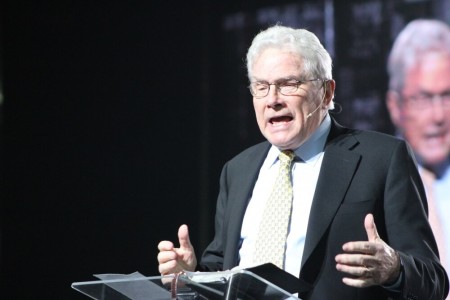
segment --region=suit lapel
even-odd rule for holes
[[[354,173],[361,158],[359,154],[352,152],[351,148],[355,146],[358,142],[351,134],[345,134],[345,129],[334,123],[328,138],[326,147],[319,177],[314,196],[310,213],[307,232],[302,260],[302,268],[306,264],[325,233],[338,209],[352,180]]]
[[[243,220],[246,210],[249,201],[262,164],[264,161],[270,148],[270,144],[267,141],[257,146],[242,159],[242,169],[239,169],[239,174],[233,177],[239,178],[239,185],[241,188],[236,191],[236,194],[232,197],[237,200],[234,201],[232,206],[227,209],[228,213],[226,217],[228,224],[228,228],[227,235],[230,241],[239,241]],[[225,253],[235,253],[237,256],[231,257],[225,255],[224,268],[230,268],[235,266],[238,262],[238,255],[240,244],[233,242],[228,244]]]

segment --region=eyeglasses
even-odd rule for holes
[[[274,85],[279,93],[283,95],[288,96],[294,95],[302,84],[313,81],[318,81],[322,79],[299,80],[295,80],[292,79],[288,80],[282,81],[275,83],[271,83],[260,81],[251,82],[249,86],[250,93],[256,98],[261,98],[266,97],[269,93],[271,85]]]
[[[412,108],[417,109],[426,109],[430,107],[435,101],[440,100],[442,106],[446,108],[450,108],[450,90],[448,91],[444,91],[446,92],[440,94],[422,93],[406,97],[405,96],[406,104]]]

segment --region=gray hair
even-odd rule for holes
[[[250,81],[252,77],[252,68],[255,61],[263,51],[270,48],[283,49],[288,49],[299,55],[303,61],[304,72],[303,76],[308,77],[308,79],[316,78],[325,80],[332,79],[332,60],[329,54],[320,42],[316,35],[304,29],[295,29],[279,25],[274,25],[256,35],[247,53],[247,70]]]
[[[436,20],[417,19],[410,22],[399,34],[394,43],[388,59],[387,69],[389,76],[389,89],[395,91],[400,92],[403,88],[406,75],[410,68],[415,66],[422,55],[428,52],[437,51],[450,53],[450,28],[446,23]]]

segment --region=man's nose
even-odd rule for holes
[[[281,104],[281,100],[279,96],[281,95],[281,94],[276,84],[269,84],[270,88],[267,97],[266,95],[266,100],[267,106],[273,107],[278,105]]]

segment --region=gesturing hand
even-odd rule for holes
[[[400,274],[400,259],[398,253],[388,245],[379,237],[372,213],[365,217],[364,225],[368,236],[368,241],[357,241],[345,243],[343,247],[344,254],[339,254],[335,257],[337,270],[345,273],[351,275],[351,277],[344,277],[343,282],[349,286],[360,287],[366,287],[374,285],[388,285],[395,282]]]
[[[169,241],[161,241],[158,245],[159,252],[157,257],[159,264],[159,272],[163,275],[180,272],[184,270],[190,271],[194,271],[197,264],[197,260],[195,254],[194,249],[190,241],[189,236],[188,227],[185,225],[181,225],[178,231],[179,248],[175,248],[173,243]]]

